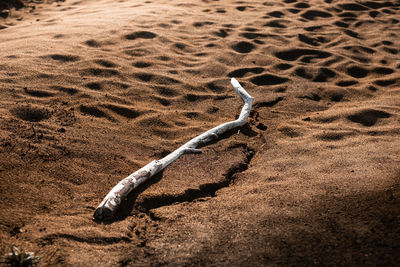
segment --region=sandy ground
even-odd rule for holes
[[[11,16],[0,21],[0,254],[5,255],[13,244],[41,256],[40,265],[110,266],[187,265],[397,265],[400,260],[400,1],[313,1],[143,0],[128,1],[102,0],[67,1],[47,3],[11,12]],[[236,77],[255,100],[249,123],[238,131],[228,133],[204,148],[202,154],[183,156],[124,202],[115,221],[101,224],[93,220],[94,209],[117,182],[152,160],[161,158],[192,138],[221,123],[232,120],[239,114],[242,103],[230,86],[229,77]]]

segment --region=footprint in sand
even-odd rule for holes
[[[280,70],[287,70],[293,67],[293,65],[285,63],[280,63],[276,65],[276,68]]]
[[[344,28],[348,28],[350,25],[342,21],[336,21],[334,24],[339,27]]]
[[[284,98],[282,97],[278,97],[273,100],[269,101],[265,101],[259,102],[254,103],[254,108],[257,109],[264,107],[272,107],[279,103],[280,102],[284,100]]]
[[[190,53],[194,51],[193,49],[192,49],[186,44],[179,42],[176,43],[172,46],[177,49],[181,52]]]
[[[343,31],[345,34],[351,37],[358,39],[362,39],[357,32],[355,32],[351,30],[346,29],[346,30]]]
[[[119,71],[111,69],[93,68],[89,68],[82,71],[81,70],[81,75],[86,76],[90,75],[88,76],[105,77],[110,77],[117,76],[120,74]]]
[[[74,62],[80,60],[80,58],[79,56],[71,55],[53,54],[46,56],[47,57],[53,59],[53,60],[65,63],[68,62]]]
[[[383,47],[383,51],[384,51],[390,54],[397,55],[399,51],[398,49],[388,47],[384,46],[386,47]]]
[[[339,141],[343,139],[348,136],[354,135],[353,133],[349,132],[340,132],[330,131],[332,132],[327,132],[314,136],[318,139],[319,139],[323,141]]]
[[[366,69],[362,67],[356,66],[352,66],[346,69],[346,73],[355,78],[362,78],[366,77],[369,73],[370,72]]]
[[[309,4],[305,3],[301,2],[303,3],[297,3],[293,6],[297,8],[304,9],[308,8],[311,6]]]
[[[209,95],[205,95],[193,94],[187,94],[183,96],[185,100],[190,101],[188,102],[193,102],[202,101],[208,99],[209,99],[213,96]]]
[[[265,34],[258,33],[251,31],[253,32],[245,32],[238,34],[241,36],[247,39],[253,40],[259,38],[265,38],[268,36]]]
[[[240,78],[244,76],[248,73],[259,74],[263,72],[264,70],[264,68],[259,67],[256,67],[252,68],[241,68],[233,71],[228,74],[229,77],[236,77]]]
[[[158,36],[155,33],[147,31],[138,31],[130,34],[125,35],[125,38],[128,40],[145,39],[152,39]]]
[[[87,83],[85,86],[90,89],[92,90],[99,91],[97,90],[102,90],[103,87],[101,83],[97,82],[89,82],[91,83]]]
[[[152,98],[163,106],[169,106],[171,105],[171,101],[163,97],[156,96],[152,96]]]
[[[241,42],[236,43],[231,46],[233,50],[234,50],[239,53],[249,53],[254,50],[255,47],[256,46],[251,43],[245,41],[241,41]]]
[[[294,70],[294,74],[300,77],[311,80],[313,77],[312,73],[309,72],[306,68],[302,67],[298,67]]]
[[[55,39],[60,39],[66,36],[62,34],[57,34],[52,37]]]
[[[89,41],[88,39],[85,43],[86,45],[90,47],[97,48],[101,46],[101,45],[98,41],[91,39]]]
[[[267,13],[267,15],[272,17],[279,18],[283,16],[284,16],[284,12],[283,14],[281,11],[275,11]]]
[[[58,86],[51,86],[51,90],[52,89],[65,93],[66,93],[70,95],[73,95],[79,92],[79,90],[74,88],[60,86],[56,85]]]
[[[135,57],[141,57],[151,54],[151,51],[146,49],[140,48],[135,48],[133,49],[128,49],[124,51],[124,53],[130,56]]]
[[[344,10],[355,11],[361,11],[370,10],[367,7],[359,4],[353,3],[346,3],[342,4],[338,4],[338,7]]]
[[[329,57],[333,55],[331,53],[319,50],[307,49],[289,49],[291,50],[286,50],[275,53],[275,56],[281,59],[288,61],[294,61],[303,56],[312,56],[312,58],[324,59]]]
[[[390,68],[380,67],[376,67],[378,68],[375,68],[371,71],[377,74],[385,75],[389,75],[395,72],[394,71],[394,70]]]
[[[343,81],[339,81],[335,84],[341,87],[346,87],[351,86],[359,83],[357,82],[359,81],[353,80],[341,80]]]
[[[151,81],[157,84],[162,85],[168,85],[181,83],[180,81],[170,77],[162,75],[157,75],[149,73],[137,73],[133,75],[135,76],[135,77],[144,82],[149,82]]]
[[[202,27],[208,25],[212,25],[215,23],[210,21],[205,21],[203,22],[197,22],[193,23],[193,26],[196,27]]]
[[[16,117],[21,119],[25,121],[36,122],[37,122],[50,118],[51,115],[47,109],[28,105],[29,106],[21,106],[11,109],[10,112]]]
[[[180,95],[180,93],[176,90],[172,88],[161,86],[157,86],[154,88],[159,95],[166,97],[174,97]]]
[[[228,36],[229,35],[226,29],[220,29],[219,31],[215,32],[213,32],[213,34],[219,37],[224,38]]]
[[[83,114],[93,116],[99,118],[105,118],[109,117],[106,113],[94,106],[80,105],[79,109]]]
[[[250,79],[250,81],[254,84],[259,86],[266,85],[275,85],[284,83],[289,81],[289,79],[284,77],[280,77],[275,75],[269,74],[264,74],[262,75],[256,76]]]
[[[289,21],[285,20],[274,20],[270,21],[264,24],[265,27],[282,28],[280,29],[287,28],[287,26],[283,24],[285,23],[289,23]]]
[[[325,96],[329,97],[327,98],[334,102],[338,102],[342,101],[347,94],[347,90],[346,89],[338,88],[334,88],[336,89],[331,89],[324,92]]]
[[[311,37],[305,34],[299,34],[298,37],[299,40],[304,43],[314,46],[320,46],[320,45],[328,42],[329,41],[325,38],[327,37],[319,36]]]
[[[292,8],[288,8],[287,11],[289,11],[291,13],[296,14],[302,11],[300,9]]]
[[[25,93],[32,96],[42,98],[50,97],[54,96],[54,93],[48,92],[49,91],[35,90],[29,89],[26,87],[23,88]]]
[[[372,126],[376,124],[380,119],[387,118],[391,117],[391,114],[384,111],[372,109],[364,109],[366,110],[361,110],[354,113],[346,117],[350,120],[350,121],[361,124],[364,126]]]
[[[389,79],[385,80],[378,80],[373,83],[376,84],[376,85],[385,87],[396,84],[398,81],[398,79]]]
[[[95,60],[94,62],[99,65],[103,67],[110,68],[114,68],[118,66],[118,65],[112,62],[107,60],[99,59],[100,60]]]
[[[152,64],[148,62],[141,61],[137,61],[139,62],[132,63],[132,67],[133,66],[137,68],[146,68],[152,66]]]
[[[104,105],[104,107],[118,114],[119,115],[129,119],[137,118],[139,116],[143,114],[131,108],[118,105],[110,104],[106,104],[108,105]]]
[[[309,10],[301,14],[302,17],[307,19],[310,20],[314,20],[320,18],[329,18],[333,16],[333,15],[324,11],[318,10]]]

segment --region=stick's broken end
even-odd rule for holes
[[[97,207],[93,215],[95,221],[110,221],[113,217],[113,212],[112,210],[108,208],[103,206],[98,206],[100,207]]]

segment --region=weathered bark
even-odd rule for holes
[[[153,161],[137,171],[131,174],[120,182],[110,191],[97,208],[94,213],[94,218],[97,220],[111,220],[120,204],[127,196],[131,191],[150,178],[165,168],[181,156],[181,155],[191,153],[201,153],[201,150],[196,147],[203,145],[212,140],[216,139],[220,135],[228,131],[246,124],[253,103],[253,99],[244,89],[235,78],[231,78],[231,83],[235,91],[242,99],[244,103],[239,118],[233,121],[224,123],[207,131],[200,135],[192,139],[162,159]]]

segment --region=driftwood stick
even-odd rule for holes
[[[168,166],[182,155],[192,153],[201,153],[201,150],[196,148],[199,146],[205,144],[210,141],[218,138],[218,136],[232,129],[245,125],[247,122],[252,105],[253,99],[238,82],[235,78],[231,78],[231,83],[235,91],[242,99],[244,103],[239,118],[233,121],[224,123],[207,131],[200,135],[192,139],[162,159],[153,161],[148,164],[119,182],[106,196],[94,212],[94,218],[97,220],[111,220],[121,203],[133,189],[137,188],[141,184]]]

